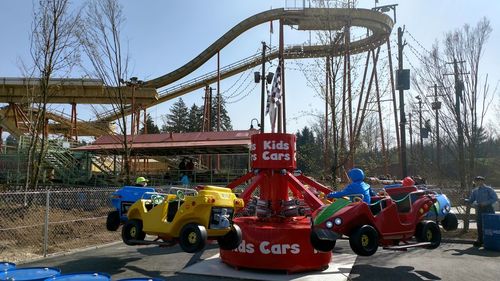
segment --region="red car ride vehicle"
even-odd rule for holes
[[[348,236],[351,248],[357,255],[370,256],[376,252],[379,246],[391,249],[405,249],[411,247],[424,247],[430,249],[438,248],[441,241],[441,234],[439,226],[433,221],[422,220],[436,201],[435,194],[422,190],[410,192],[400,200],[394,200],[389,196],[376,196],[371,198],[372,205],[365,203],[360,200],[352,201],[342,198],[335,199],[332,204],[321,207],[312,214],[312,229],[310,238],[312,246],[319,251],[330,251],[334,248],[336,240],[343,235]],[[418,243],[408,243],[414,235]]]

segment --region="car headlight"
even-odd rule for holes
[[[325,224],[326,227],[330,229],[331,228],[333,227],[333,223],[331,221],[327,221]]]
[[[342,219],[339,217],[335,218],[334,221],[335,225],[341,225],[342,223]]]

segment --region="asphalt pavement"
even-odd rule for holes
[[[237,271],[217,260],[218,249],[217,245],[209,245],[204,251],[194,254],[183,253],[178,246],[167,248],[160,248],[156,246],[143,246],[135,247],[127,246],[121,242],[64,255],[55,256],[19,265],[20,267],[29,266],[44,266],[60,268],[63,273],[87,272],[105,272],[111,275],[114,281],[121,278],[142,277],[153,277],[171,280],[239,280],[243,279],[276,280],[386,280],[451,280],[455,281],[466,280],[497,280],[500,275],[500,252],[489,251],[482,248],[474,248],[470,243],[449,243],[443,242],[440,247],[434,250],[415,248],[404,252],[379,249],[377,253],[370,257],[363,257],[355,256],[351,251],[347,240],[339,240],[333,254],[332,262],[339,261],[339,257],[347,258],[352,257],[352,262],[343,263],[332,272],[310,272],[296,275],[292,274],[288,275],[284,272],[270,272],[260,271],[255,275],[256,271],[241,269]],[[233,271],[232,276],[224,273]],[[195,267],[202,270],[189,270]]]

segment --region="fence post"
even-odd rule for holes
[[[44,233],[43,253],[44,258],[45,257],[47,256],[48,244],[48,229],[49,221],[50,201],[50,190],[47,190],[46,197],[46,210],[45,214]]]

